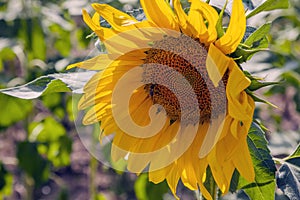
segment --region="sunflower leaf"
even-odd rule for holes
[[[259,47],[262,39],[263,40],[269,32],[271,27],[271,23],[266,23],[257,29],[251,34],[249,36],[245,41],[244,44],[251,47],[257,47],[257,43]]]
[[[234,53],[232,57],[239,58],[236,60],[240,63],[246,62],[248,60],[256,53],[258,52],[267,50],[268,46],[269,46],[269,42],[266,36],[268,32],[269,32],[271,27],[271,23],[268,23],[263,25],[257,29],[253,27],[249,26],[246,27],[246,31],[243,39],[243,43],[240,44]]]
[[[251,83],[249,87],[247,88],[251,91],[255,91],[261,88],[273,85],[280,84],[280,82],[262,82],[255,79],[250,81],[252,82]]]
[[[289,199],[300,199],[300,167],[298,166],[299,167],[286,163],[285,163],[279,168],[278,173],[276,178],[278,189],[279,187],[288,198],[289,196]],[[298,158],[298,162],[300,161]]]
[[[253,16],[254,16],[259,13],[265,11],[269,11],[277,9],[283,9],[288,8],[289,4],[289,1],[287,0],[267,0],[259,6],[257,7],[245,17],[247,17],[247,19]]]
[[[296,167],[300,168],[300,144],[299,144],[295,151],[290,155],[286,158],[283,160],[286,162],[295,165],[293,166],[298,166]]]
[[[268,105],[273,107],[276,108],[277,108],[277,106],[268,101],[261,98],[257,96],[251,91],[248,89],[246,89],[247,94],[248,94],[252,97],[255,102],[258,102],[268,104]]]
[[[288,157],[290,158],[300,158],[300,144],[299,144],[295,151]]]
[[[78,72],[68,73],[52,74],[40,77],[24,85],[11,88],[5,89],[0,90],[1,93],[23,99],[34,99],[46,94],[60,92],[69,92],[71,91],[76,93],[80,93],[85,84],[96,72],[90,71],[88,72]]]
[[[245,62],[251,58],[254,54],[259,52],[261,51],[268,50],[265,47],[259,48],[245,49],[240,46],[239,46],[234,53],[235,54],[231,57],[238,58],[236,59],[238,63],[242,63]]]
[[[247,140],[254,167],[255,173],[255,181],[251,183],[247,181],[242,177],[240,177],[238,187],[239,189],[243,189],[251,199],[272,200],[274,199],[275,189],[275,173],[276,169],[275,164],[271,157],[270,152],[267,146],[267,141],[265,137],[262,129],[257,125],[253,123],[250,129]]]

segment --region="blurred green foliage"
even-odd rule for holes
[[[96,177],[84,182],[81,193],[85,194],[87,199],[104,199],[108,198],[131,199],[159,199],[168,198],[168,189],[165,182],[155,185],[147,181],[147,176],[143,175],[138,178],[127,175],[116,176],[116,172],[107,168],[89,157],[85,158],[76,148],[78,139],[73,122],[74,118],[72,106],[72,97],[68,94],[49,94],[33,101],[18,99],[0,93],[0,144],[9,143],[11,146],[7,157],[7,150],[0,146],[0,198],[5,197],[12,199],[71,199],[75,196],[76,189],[74,179],[63,179],[68,176],[78,177],[75,182],[80,182],[80,175],[87,176],[99,176],[108,178],[101,183],[96,183]],[[49,0],[0,0],[0,88],[12,87],[26,83],[46,74],[62,72],[67,65],[76,61],[84,59],[92,48],[95,41],[86,38],[91,32],[83,22],[81,18],[81,8],[89,8],[90,1],[86,0]],[[272,99],[275,94],[274,104],[281,104],[278,106],[294,105],[295,110],[291,111],[289,107],[282,107],[278,110],[268,107],[268,115],[264,116],[264,120],[271,121],[266,125],[275,126],[274,130],[283,133],[287,130],[283,123],[287,120],[294,120],[292,131],[299,132],[300,105],[300,0],[290,0],[291,5],[288,10],[279,11],[279,13],[267,15],[266,18],[272,20],[272,25],[268,24],[259,29],[264,35],[271,29],[268,39],[271,43],[270,51],[262,61],[268,64],[265,69],[255,69],[259,74],[276,72],[275,81],[283,80],[282,84],[269,87],[265,92]],[[108,3],[117,8],[127,10],[138,8],[137,4],[123,4],[117,0],[106,0],[101,3]],[[71,158],[78,154],[81,160],[76,164],[83,162],[88,165],[89,172],[78,171]],[[267,177],[262,183],[267,185],[267,190],[274,187],[274,181],[268,185],[271,177]],[[67,91],[67,87],[63,87],[57,79],[50,87],[61,87],[61,91]],[[265,109],[260,107],[257,111],[257,117],[260,118]],[[249,38],[248,44],[255,45],[256,38]],[[21,185],[26,192],[18,190],[16,185]],[[286,160],[288,161],[298,159],[300,157],[295,156]],[[237,187],[245,187],[247,183],[243,182],[238,186],[236,182]],[[115,187],[105,185],[105,181],[115,185]],[[243,1],[249,5],[253,6],[252,1]],[[253,140],[261,133],[251,135]],[[266,147],[264,139],[261,144]]]

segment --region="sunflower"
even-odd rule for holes
[[[85,86],[83,95],[79,103],[79,109],[85,109],[90,108],[83,119],[83,124],[101,123],[102,134],[100,140],[107,136],[113,135],[111,154],[113,161],[124,159],[128,162],[128,170],[138,174],[144,170],[148,170],[149,180],[155,183],[159,183],[166,180],[172,192],[176,197],[176,188],[180,179],[186,187],[192,190],[200,190],[206,199],[212,198],[204,184],[209,167],[217,185],[223,193],[227,193],[234,170],[238,171],[247,181],[253,181],[255,175],[246,139],[251,124],[254,111],[254,101],[245,91],[251,82],[232,57],[244,35],[246,27],[246,20],[242,0],[233,0],[232,13],[226,32],[218,31],[216,27],[222,18],[212,6],[199,0],[190,0],[190,8],[187,14],[183,9],[179,0],[174,0],[172,5],[163,0],[140,0],[146,19],[141,21],[106,4],[91,4],[96,11],[92,18],[84,9],[83,14],[84,20],[104,44],[107,52],[85,61],[71,65],[90,70],[100,70]],[[110,24],[110,28],[101,26],[100,19],[104,18]]]

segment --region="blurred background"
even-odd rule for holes
[[[0,198],[11,200],[20,199],[42,199],[46,200],[59,199],[83,200],[88,199],[98,200],[131,199],[173,199],[165,182],[155,185],[148,182],[146,175],[137,176],[133,174],[118,172],[103,165],[90,155],[81,142],[75,129],[72,105],[72,93],[58,93],[46,95],[34,100],[24,100],[11,97],[0,93]],[[86,37],[92,33],[82,20],[81,11],[84,7],[92,13],[90,5],[93,1],[83,0],[0,0],[0,89],[24,84],[33,80],[40,76],[52,73],[65,72],[65,68],[68,64],[83,60],[94,48],[95,39]],[[272,21],[272,27],[268,38],[270,42],[270,51],[256,54],[251,61],[245,64],[245,69],[266,80],[273,81],[282,81],[282,84],[266,88],[259,91],[260,96],[278,106],[277,109],[264,104],[258,104],[255,114],[269,130],[266,136],[273,156],[281,158],[290,154],[300,141],[300,24],[300,0],[290,0],[291,7],[286,10],[279,10],[260,15],[251,21],[251,25],[255,26],[262,21]],[[105,0],[96,3],[107,3],[119,9],[130,11],[140,8],[137,0]],[[194,199],[194,193],[179,185],[179,193],[183,199]],[[261,1],[252,1],[257,4]]]

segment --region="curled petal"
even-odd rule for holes
[[[233,4],[232,13],[229,25],[227,30],[225,34],[219,39],[215,42],[215,45],[225,54],[229,54],[235,51],[236,49],[243,37],[246,29],[246,18],[244,9],[243,4],[241,0],[233,0]]]
[[[175,30],[179,30],[178,23],[173,11],[172,10],[169,4],[164,0],[151,0],[153,1],[145,0],[141,0],[140,2],[144,10],[147,19],[155,24],[159,27],[172,29]]]

